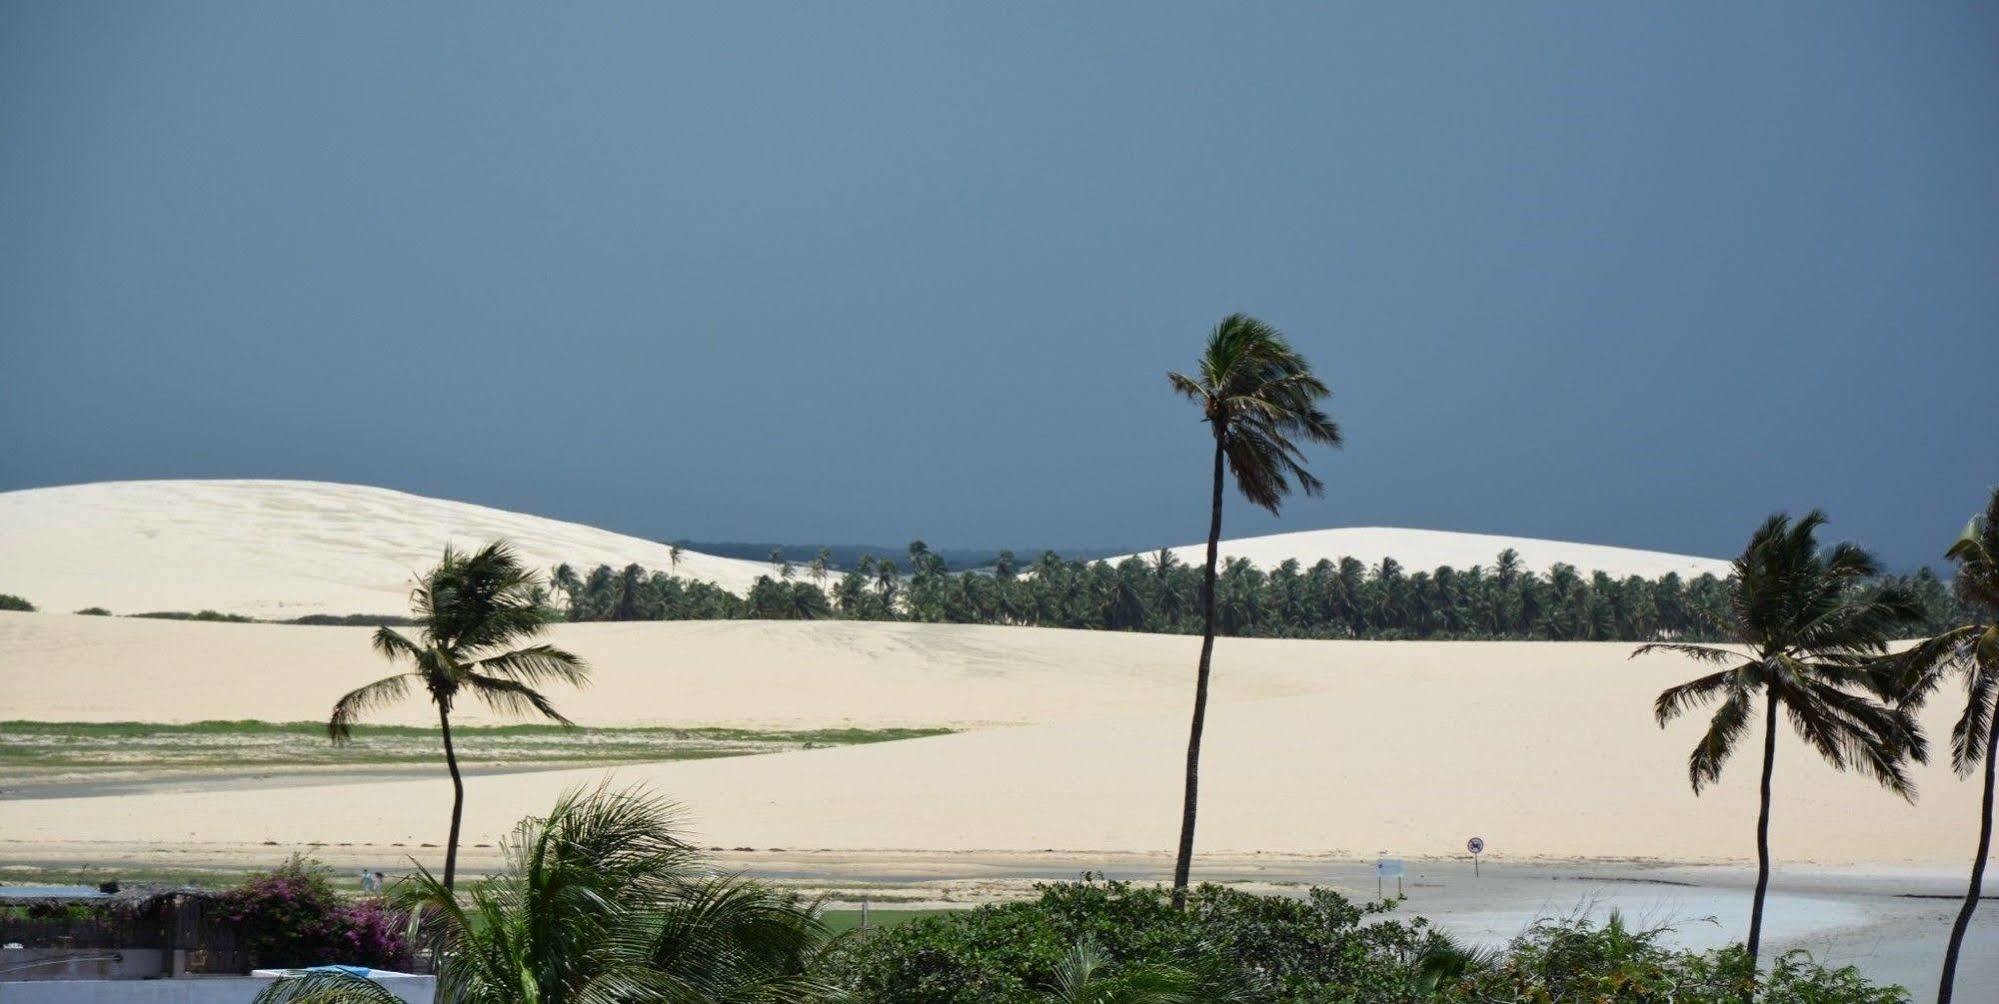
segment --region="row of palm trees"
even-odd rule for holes
[[[1947,943],[1938,1001],[1949,1004],[1965,933],[1979,901],[1993,823],[1995,771],[1999,771],[1999,732],[1993,721],[1999,694],[1999,489],[1995,489],[1984,514],[1974,519],[1945,556],[1957,563],[1956,588],[1964,619],[1901,653],[1890,654],[1891,641],[1925,625],[1926,609],[1917,591],[1883,579],[1878,560],[1850,542],[1822,550],[1816,536],[1826,517],[1816,510],[1797,520],[1776,514],[1758,529],[1733,565],[1721,609],[1709,611],[1708,632],[1724,644],[1669,641],[1646,644],[1633,654],[1670,650],[1723,668],[1662,692],[1653,709],[1661,727],[1692,707],[1719,704],[1689,759],[1689,774],[1695,793],[1716,780],[1738,743],[1752,733],[1761,700],[1763,751],[1757,836],[1758,874],[1746,947],[1753,966],[1758,953],[1770,867],[1768,835],[1773,768],[1780,711],[1809,746],[1838,770],[1854,769],[1913,800],[1907,762],[1927,760],[1927,744],[1913,713],[1950,674],[1964,677],[1968,700],[1952,734],[1952,764],[1961,777],[1984,765],[1979,837],[1967,893]],[[1169,374],[1174,390],[1199,405],[1214,441],[1210,526],[1201,595],[1204,629],[1196,675],[1174,889],[1175,903],[1184,902],[1197,818],[1198,773],[1216,621],[1216,572],[1227,472],[1246,500],[1275,513],[1295,482],[1306,494],[1319,494],[1322,483],[1305,468],[1299,442],[1339,446],[1340,432],[1319,406],[1331,393],[1279,333],[1254,319],[1234,314],[1212,329],[1196,375]]]
[[[1615,578],[1557,563],[1543,575],[1525,567],[1517,552],[1506,550],[1489,565],[1410,571],[1390,557],[1370,567],[1351,557],[1307,565],[1287,560],[1266,572],[1243,558],[1225,560],[1218,568],[1215,590],[1217,636],[1350,639],[1720,640],[1712,625],[1727,601],[1725,583],[1713,575]],[[1193,634],[1204,629],[1200,597],[1203,569],[1180,561],[1171,550],[1112,563],[1063,559],[1051,552],[1029,565],[1017,565],[1004,552],[992,572],[952,572],[919,541],[911,545],[910,575],[892,561],[869,556],[837,578],[814,571],[797,578],[761,576],[741,598],[706,583],[630,565],[620,571],[604,565],[581,577],[567,564],[554,569],[551,598],[568,620],[825,619],[959,623]],[[1925,568],[1910,577],[1884,576],[1882,581],[1902,585],[1921,604],[1926,631],[1961,622],[1962,604]]]

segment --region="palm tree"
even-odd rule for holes
[[[1682,713],[1718,700],[1722,702],[1689,760],[1689,775],[1695,794],[1719,778],[1725,762],[1750,729],[1758,693],[1764,697],[1764,738],[1757,836],[1758,872],[1746,949],[1753,965],[1758,953],[1770,865],[1768,833],[1779,708],[1783,707],[1800,736],[1837,770],[1853,767],[1907,798],[1914,794],[1904,766],[1907,757],[1924,760],[1923,742],[1907,710],[1880,705],[1853,690],[1870,686],[1869,662],[1883,654],[1895,628],[1914,617],[1914,604],[1907,594],[1895,588],[1868,589],[1865,582],[1881,574],[1877,560],[1856,545],[1844,542],[1822,553],[1815,533],[1827,518],[1816,509],[1794,523],[1784,513],[1769,517],[1734,561],[1726,608],[1713,628],[1728,646],[1665,642],[1642,645],[1632,655],[1666,650],[1727,667],[1660,693],[1654,712],[1661,728]]]
[[[1199,405],[1213,439],[1211,514],[1202,590],[1203,632],[1187,756],[1183,813],[1174,874],[1173,904],[1184,908],[1193,848],[1197,810],[1199,760],[1215,635],[1215,590],[1226,471],[1233,474],[1239,491],[1248,501],[1275,514],[1295,483],[1308,495],[1322,495],[1324,485],[1305,468],[1303,456],[1292,437],[1335,447],[1343,442],[1337,425],[1319,406],[1332,393],[1276,329],[1245,314],[1232,314],[1212,328],[1195,377],[1169,372],[1168,379],[1175,391]]]
[[[630,563],[619,573],[616,582],[616,599],[611,612],[611,619],[615,621],[632,621],[644,619],[644,595],[648,580],[644,569],[636,563]]]
[[[804,961],[825,932],[807,907],[738,876],[709,876],[698,854],[675,835],[676,809],[653,795],[601,788],[564,794],[548,817],[525,819],[507,844],[510,869],[459,893],[423,870],[397,892],[417,921],[417,933],[440,958],[436,1000],[465,1004],[604,1002],[628,1004],[805,1000],[820,994],[803,976]],[[398,1004],[398,999],[368,979],[334,971],[282,979],[259,995],[258,1004]]]
[[[684,551],[683,545],[677,543],[669,544],[669,556],[670,570],[676,572]]]
[[[884,557],[877,560],[875,567],[875,583],[883,598],[892,604],[893,598],[900,579],[900,574],[896,562],[891,558]]]
[[[815,583],[823,584],[828,575],[831,566],[832,556],[829,547],[821,546],[815,555],[810,566],[810,575]]]
[[[328,734],[335,743],[347,742],[360,715],[404,698],[414,683],[423,686],[437,708],[446,760],[454,791],[443,878],[446,889],[454,882],[464,791],[452,739],[450,717],[461,691],[470,693],[495,711],[510,714],[534,712],[564,725],[571,725],[536,687],[553,680],[579,686],[587,682],[588,668],[581,658],[546,643],[510,647],[540,634],[546,627],[542,609],[533,597],[537,577],[523,566],[509,544],[500,540],[466,556],[447,546],[440,563],[420,578],[412,592],[412,608],[419,633],[416,642],[384,625],[373,636],[373,649],[393,662],[407,660],[414,668],[353,690],[336,701],[328,722]]]
[[[1995,773],[1999,773],[1999,729],[1994,728],[1995,700],[1999,700],[1999,489],[1994,490],[1985,513],[1971,522],[1946,556],[1957,563],[1956,589],[1962,601],[1985,616],[1985,623],[1968,623],[1950,629],[1887,661],[1888,682],[1905,707],[1918,708],[1951,672],[1963,673],[1967,689],[1966,708],[1952,730],[1952,765],[1960,776],[1969,776],[1982,761],[1984,766],[1979,836],[1966,897],[1954,923],[1946,951],[1938,996],[1939,1004],[1949,1004],[1964,937],[1980,899],[1994,825]]]
[[[549,581],[552,593],[558,591],[562,594],[564,610],[573,609],[575,595],[584,587],[582,581],[573,567],[565,562],[556,566],[553,570]]]

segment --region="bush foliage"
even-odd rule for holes
[[[8,594],[0,593],[0,611],[34,612],[36,608],[31,602],[19,596]]]
[[[1391,917],[1392,904],[1356,904],[1334,892],[1315,888],[1303,899],[1257,895],[1215,886],[1200,886],[1185,913],[1173,911],[1165,889],[1087,880],[1079,883],[1041,885],[1038,899],[921,919],[865,937],[850,937],[832,946],[820,961],[820,977],[858,1001],[903,1004],[1009,1004],[1047,1000],[1059,965],[1081,944],[1105,957],[1108,972],[1145,966],[1169,967],[1196,975],[1204,987],[1199,999],[1254,1004],[1372,1004],[1540,1002],[1547,1004],[1672,1001],[1676,1004],[1736,1004],[1751,999],[1779,1004],[1904,1004],[1909,998],[1900,988],[1871,986],[1850,968],[1828,970],[1800,952],[1779,958],[1751,998],[1748,958],[1739,946],[1700,954],[1666,945],[1667,928],[1633,930],[1616,913],[1600,926],[1579,918],[1539,923],[1500,952],[1467,951],[1431,929],[1424,920]]]
[[[988,906],[961,914],[927,918],[833,947],[824,961],[826,979],[862,1000],[916,1004],[991,1004],[1033,1000],[1053,982],[1056,968],[1078,943],[1092,944],[1112,969],[1141,965],[1169,966],[1196,974],[1206,986],[1206,998],[1251,1002],[1401,1000],[1410,995],[1417,962],[1438,940],[1421,921],[1363,920],[1388,908],[1382,905],[1358,906],[1333,891],[1315,889],[1304,899],[1260,896],[1216,886],[1201,886],[1185,913],[1174,910],[1162,888],[1088,880],[1078,883],[1041,885],[1035,901]]]
[[[385,969],[409,969],[413,951],[405,936],[408,917],[377,898],[347,903],[334,892],[323,868],[296,857],[271,872],[254,875],[223,895],[223,916],[239,927],[259,967],[286,968],[333,964],[359,965]]]

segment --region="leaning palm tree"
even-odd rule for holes
[[[1888,682],[1905,707],[1918,708],[1951,672],[1962,673],[1967,691],[1966,707],[1952,730],[1952,764],[1960,776],[1969,776],[1982,761],[1984,767],[1979,835],[1967,893],[1953,926],[1946,950],[1938,998],[1939,1004],[1949,1004],[1963,941],[1981,895],[1986,863],[1991,847],[1994,821],[1995,773],[1999,773],[1999,729],[1994,728],[1995,702],[1999,700],[1999,489],[1994,490],[1985,513],[1971,522],[1946,556],[1957,563],[1956,589],[1968,607],[1983,614],[1986,621],[1956,626],[1886,661]]]
[[[1826,518],[1816,509],[1794,523],[1786,514],[1773,515],[1758,529],[1734,564],[1728,584],[1728,606],[1710,626],[1727,644],[1654,643],[1641,646],[1632,655],[1666,650],[1727,667],[1665,691],[1655,701],[1654,714],[1661,727],[1688,710],[1720,701],[1708,729],[1689,757],[1689,778],[1696,794],[1719,778],[1725,762],[1750,729],[1759,693],[1764,701],[1760,805],[1756,836],[1758,871],[1746,948],[1753,966],[1758,953],[1770,867],[1768,832],[1780,706],[1800,736],[1836,769],[1854,768],[1905,797],[1914,797],[1905,760],[1925,758],[1922,740],[1908,711],[1880,704],[1855,691],[1871,687],[1870,662],[1884,653],[1894,630],[1917,616],[1913,598],[1899,588],[1868,588],[1881,569],[1871,554],[1848,542],[1821,552],[1815,534]]]
[[[525,819],[506,845],[510,869],[458,893],[422,869],[396,892],[417,922],[417,935],[440,959],[436,1000],[464,1004],[603,1002],[610,1004],[689,1004],[813,1000],[821,994],[803,975],[806,959],[825,932],[808,907],[740,877],[709,875],[698,853],[677,837],[675,807],[647,793],[600,788],[563,794],[548,817]],[[398,999],[368,979],[331,971],[282,979],[259,996],[259,1004],[390,1004]]]
[[[404,698],[414,684],[422,686],[437,709],[446,760],[453,787],[453,801],[443,874],[445,888],[454,882],[464,791],[452,738],[451,715],[461,693],[469,693],[497,712],[512,714],[536,713],[567,726],[571,725],[536,687],[551,681],[583,686],[589,671],[581,658],[547,643],[511,647],[540,634],[547,626],[534,574],[523,566],[509,544],[501,540],[468,555],[447,547],[439,564],[419,578],[412,592],[412,608],[419,633],[416,641],[384,625],[373,635],[374,650],[394,662],[407,661],[413,668],[353,690],[336,701],[328,722],[328,734],[335,743],[347,742],[360,715]]]
[[[1336,447],[1343,443],[1337,425],[1319,406],[1332,393],[1275,328],[1244,314],[1231,314],[1212,329],[1195,376],[1168,373],[1173,390],[1199,404],[1213,439],[1211,513],[1202,590],[1203,632],[1186,763],[1184,801],[1172,896],[1175,907],[1184,907],[1193,849],[1197,811],[1199,761],[1216,627],[1215,589],[1226,472],[1233,474],[1238,489],[1249,502],[1275,513],[1295,484],[1308,495],[1321,495],[1324,484],[1307,470],[1295,438]]]

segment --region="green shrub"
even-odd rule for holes
[[[26,599],[15,595],[0,593],[0,611],[34,612],[37,608]]]
[[[1362,919],[1389,909],[1384,905],[1357,906],[1335,892],[1315,889],[1305,899],[1259,896],[1215,886],[1199,887],[1187,912],[1174,911],[1164,889],[1088,880],[1078,883],[1041,885],[1035,901],[988,906],[954,915],[925,918],[864,938],[844,940],[827,953],[820,976],[864,1001],[904,1004],[993,1004],[1034,1000],[1078,944],[1091,944],[1111,967],[1170,966],[1196,975],[1205,986],[1204,998],[1249,1002],[1402,1000],[1417,970],[1415,962],[1435,940],[1421,920],[1409,923],[1379,917],[1363,926]]]
[[[254,619],[243,615],[222,613],[214,610],[203,610],[198,612],[176,611],[161,611],[138,613],[129,616],[137,618],[194,621],[241,623],[253,623]]]
[[[1678,1004],[1736,1004],[1751,999],[1752,972],[1746,950],[1740,944],[1704,953],[1677,950],[1663,943],[1671,928],[1632,929],[1615,910],[1600,927],[1578,918],[1542,921],[1520,936],[1490,965],[1469,975],[1456,986],[1460,999],[1479,1000],[1573,1002],[1672,1001]],[[1910,997],[1901,987],[1871,985],[1852,967],[1829,969],[1815,963],[1806,952],[1792,951],[1775,959],[1753,999],[1766,1004],[1906,1004]]]
[[[100,606],[92,606],[80,609],[74,612],[79,615],[96,616],[110,616],[112,612],[107,609]]]
[[[1314,889],[1304,899],[1262,896],[1206,885],[1196,890],[1187,913],[1174,912],[1163,889],[1087,880],[1081,883],[1041,885],[1036,900],[920,919],[864,937],[846,937],[823,954],[816,975],[864,1004],[1021,1004],[1043,1000],[1059,966],[1085,945],[1101,956],[1109,972],[1166,966],[1195,976],[1203,984],[1198,1000],[1267,1004],[1611,1004],[1670,1001],[1674,1004],[1738,1004],[1751,999],[1748,957],[1740,946],[1694,953],[1667,944],[1668,929],[1633,930],[1615,912],[1600,926],[1579,918],[1540,922],[1502,951],[1467,951],[1429,928],[1425,920],[1386,918],[1390,904],[1355,905],[1334,892]],[[1753,999],[1764,1004],[1907,1004],[1906,991],[1869,984],[1853,968],[1828,969],[1796,951],[1775,960]]]

